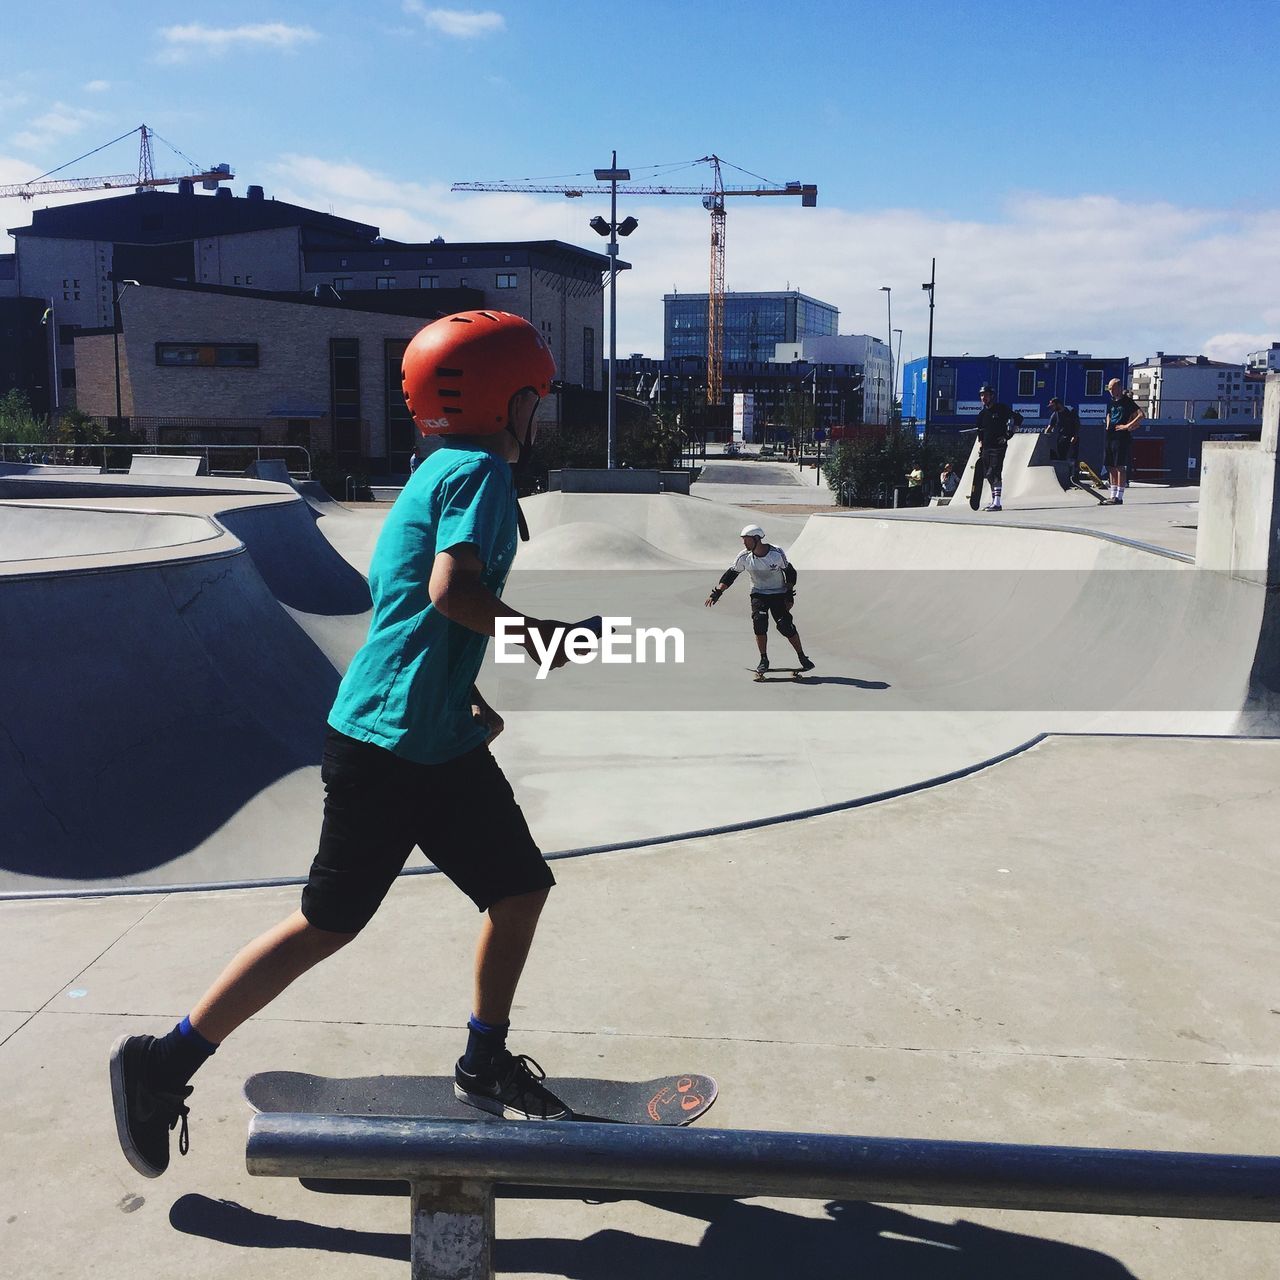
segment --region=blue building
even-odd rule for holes
[[[726,292],[723,322],[723,361],[728,362],[771,363],[778,343],[796,343],[808,337],[835,335],[838,331],[839,308],[795,291],[756,293]],[[706,357],[708,294],[668,294],[664,296],[664,358],[668,360],[694,356]]]
[[[903,421],[914,421],[922,430],[926,421],[930,434],[950,435],[961,428],[971,426],[981,407],[977,390],[984,383],[991,383],[998,399],[1022,414],[1026,427],[1045,426],[1049,417],[1048,400],[1055,395],[1078,410],[1083,426],[1102,424],[1109,399],[1105,386],[1114,377],[1127,385],[1129,366],[1128,357],[1097,357],[1076,351],[1054,351],[1015,358],[991,356],[933,356],[933,390],[927,388],[927,358],[920,358],[903,365]]]

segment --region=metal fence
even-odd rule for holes
[[[301,445],[221,444],[192,444],[166,441],[158,444],[131,444],[105,443],[67,444],[54,441],[33,443],[19,442],[0,442],[0,464],[95,467],[104,472],[128,472],[135,455],[178,455],[203,457],[209,475],[242,476],[251,463],[266,460],[284,461],[291,477],[309,480],[312,476],[311,450]]]
[[[1134,396],[1135,401],[1151,421],[1192,423],[1205,425],[1216,424],[1223,426],[1261,427],[1263,403],[1261,398],[1226,397],[1217,399],[1186,399],[1162,396],[1156,397]]]

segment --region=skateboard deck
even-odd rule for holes
[[[756,682],[767,682],[771,677],[787,675],[794,681],[799,681],[804,679],[808,672],[801,668],[784,668],[770,667],[768,671],[762,673],[754,668],[748,668],[752,673]]]
[[[305,1112],[330,1115],[365,1115],[452,1119],[470,1121],[503,1121],[501,1117],[464,1103],[455,1097],[453,1076],[406,1076],[402,1075],[332,1078],[294,1071],[267,1071],[250,1076],[242,1087],[246,1101],[256,1112]],[[687,1073],[638,1082],[580,1078],[547,1079],[546,1086],[571,1109],[573,1120],[642,1125],[681,1126],[692,1123],[709,1109],[718,1095],[718,1083],[709,1076]]]

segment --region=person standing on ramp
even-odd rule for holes
[[[340,683],[323,752],[324,821],[300,908],[240,951],[182,1021],[165,1036],[124,1035],[113,1046],[108,1064],[118,1139],[131,1166],[155,1178],[168,1168],[170,1132],[179,1125],[179,1150],[186,1154],[189,1082],[224,1039],[310,969],[354,940],[372,918],[416,845],[485,913],[475,958],[473,1000],[466,1047],[455,1068],[454,1092],[461,1101],[512,1120],[560,1120],[568,1110],[544,1085],[540,1066],[506,1049],[509,1013],[544,902],[555,880],[488,745],[504,726],[473,685],[499,619],[520,621],[528,655],[537,658],[537,639],[554,669],[567,661],[560,624],[524,616],[499,598],[516,551],[519,520],[513,467],[529,458],[539,400],[549,393],[556,366],[541,334],[523,318],[500,312],[470,311],[439,319],[418,332],[402,358],[403,394],[419,429],[440,442],[419,464],[382,527],[369,572],[373,605],[368,637]],[[421,936],[406,938],[407,956],[421,951]]]
[[[741,573],[747,572],[751,580],[750,600],[752,624],[760,657],[756,672],[761,676],[771,668],[767,654],[767,636],[770,615],[778,632],[788,640],[797,654],[800,672],[811,670],[815,665],[805,654],[791,611],[794,605],[794,591],[797,575],[782,548],[770,545],[765,540],[764,530],[759,525],[748,525],[740,534],[745,548],[711,591],[705,602],[707,608],[713,607]]]
[[[970,498],[970,507],[976,511],[980,504],[982,483],[984,479],[990,484],[992,499],[985,511],[1002,511],[1002,477],[1003,465],[1008,442],[1015,429],[1013,412],[1009,405],[996,400],[995,389],[989,384],[982,384],[979,393],[981,407],[974,429],[978,435],[980,452],[975,466]]]

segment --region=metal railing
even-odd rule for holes
[[[1225,397],[1214,399],[1186,399],[1168,396],[1146,397],[1136,394],[1134,399],[1152,422],[1183,422],[1206,425],[1257,427],[1261,425],[1263,406],[1262,398]]]
[[[411,1280],[491,1280],[495,1185],[567,1187],[600,1190],[882,1201],[898,1204],[1247,1221],[1280,1221],[1280,1157],[1042,1146],[731,1130],[664,1128],[591,1123],[486,1124],[426,1119],[277,1113],[256,1115],[250,1123],[246,1154],[248,1172],[257,1176],[408,1181],[411,1187]]]
[[[128,472],[133,455],[165,455],[202,456],[211,475],[242,475],[250,457],[253,461],[284,460],[292,477],[310,480],[312,471],[310,450],[303,446],[270,444],[190,444],[170,443],[148,444],[96,443],[72,444],[56,442],[0,442],[0,462],[33,465],[94,465],[94,459],[104,472]],[[214,460],[229,460],[229,455],[237,455],[238,466],[215,468]]]

